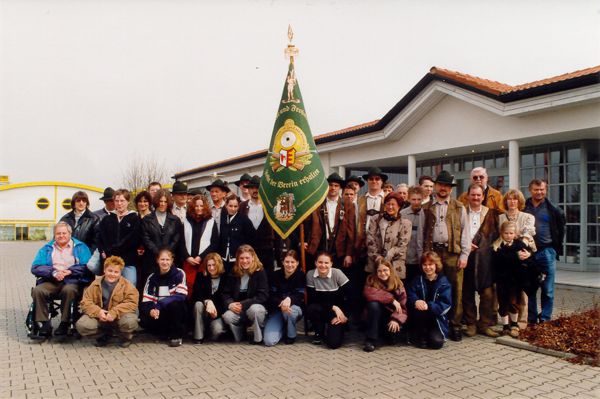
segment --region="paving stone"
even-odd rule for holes
[[[28,267],[41,243],[10,243],[0,242],[0,314],[7,316],[0,321],[0,397],[123,398],[191,397],[198,398],[322,398],[326,397],[363,398],[442,398],[546,397],[551,398],[592,396],[600,380],[600,369],[572,364],[540,354],[498,345],[491,339],[479,336],[458,343],[447,341],[441,351],[423,350],[408,346],[382,346],[372,353],[362,352],[363,336],[354,331],[348,332],[346,345],[335,351],[310,344],[310,338],[300,334],[295,346],[279,345],[272,348],[229,343],[207,343],[203,345],[192,345],[186,340],[182,347],[174,349],[146,334],[136,336],[133,345],[124,350],[114,346],[95,348],[91,339],[85,339],[59,343],[54,340],[40,344],[31,344],[27,338],[23,321],[31,299],[29,294],[34,282]],[[595,294],[558,288],[556,292],[558,307],[566,311],[577,309],[580,305],[593,303]]]

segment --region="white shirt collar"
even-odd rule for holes
[[[319,273],[317,268],[314,269],[313,277],[316,278],[320,278]],[[332,269],[334,268],[330,268],[330,269],[326,277],[327,278],[331,278],[332,274]]]
[[[366,197],[375,199],[380,198],[384,199],[384,195],[383,190],[378,193],[379,194],[373,195],[371,195],[368,191],[365,195]]]

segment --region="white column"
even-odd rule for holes
[[[509,188],[514,189],[519,189],[520,185],[520,156],[519,145],[516,140],[510,140],[508,148],[508,156],[509,178]]]
[[[338,169],[338,174],[345,179],[347,177],[346,174],[346,170],[345,166],[339,166]]]
[[[417,184],[416,167],[416,159],[414,155],[408,155],[408,162],[407,160],[408,168],[408,186],[412,186]]]

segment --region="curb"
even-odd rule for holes
[[[513,337],[499,337],[494,341],[499,344],[516,348],[530,351],[563,359],[568,359],[575,358],[577,355],[570,353],[562,352],[550,349],[540,347],[532,345],[527,342],[512,338]]]
[[[596,286],[586,285],[578,285],[574,284],[564,283],[555,282],[555,290],[557,289],[561,289],[573,291],[586,292],[598,294],[600,294],[600,287]]]

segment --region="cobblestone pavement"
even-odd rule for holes
[[[186,397],[209,398],[296,398],[342,397],[347,398],[498,398],[502,397],[543,398],[600,397],[600,369],[572,364],[556,358],[495,344],[494,340],[481,336],[465,339],[460,343],[448,342],[440,351],[424,350],[408,347],[383,347],[372,353],[362,352],[361,337],[352,332],[343,348],[333,351],[311,345],[303,335],[294,346],[280,345],[270,348],[231,343],[185,344],[178,348],[171,348],[148,337],[136,337],[132,346],[126,350],[117,347],[95,348],[90,340],[76,340],[66,343],[48,342],[41,344],[29,342],[24,326],[26,310],[31,301],[29,293],[34,281],[29,271],[29,265],[40,243],[0,243],[1,294],[0,299],[0,397],[123,398],[171,398]],[[598,301],[594,292],[559,289],[556,302],[559,311],[570,312]]]

